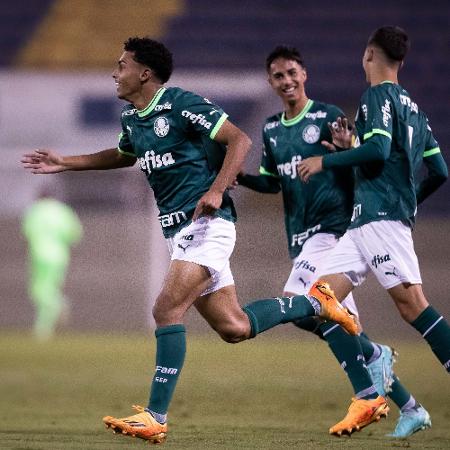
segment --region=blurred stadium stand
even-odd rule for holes
[[[48,13],[51,6],[55,0],[15,0],[12,2],[8,2],[8,5],[2,4],[0,11],[0,67],[6,67],[10,66],[14,63],[18,53],[26,46],[40,24],[44,19]]]
[[[265,57],[274,46],[282,43],[295,45],[303,52],[309,73],[308,92],[312,98],[319,98],[339,105],[352,117],[365,84],[360,59],[369,33],[382,24],[398,24],[408,30],[412,40],[412,47],[400,80],[428,116],[442,148],[450,148],[450,129],[447,125],[450,70],[449,50],[450,34],[448,23],[450,4],[447,0],[436,0],[431,3],[415,0],[381,0],[375,3],[350,0],[343,4],[332,0],[324,0],[319,5],[313,0],[305,0],[297,4],[287,0],[230,0],[222,3],[203,0],[137,0],[127,3],[126,9],[119,0],[77,0],[18,0],[0,12],[0,66],[69,70],[111,69],[117,57],[117,50],[127,36],[148,34],[164,41],[174,53],[176,69],[201,72],[263,71]],[[95,126],[96,121],[114,120],[119,107],[111,108],[113,98],[97,99],[86,99],[85,108],[86,114],[81,117]],[[253,107],[246,98],[244,109],[236,98],[231,102],[220,98],[233,114],[232,118],[241,125],[249,125],[242,117],[242,111],[261,111],[263,99],[255,98]],[[427,212],[440,211],[442,202],[450,193],[450,188],[445,188],[426,205]]]
[[[233,121],[249,133],[255,144],[246,169],[255,172],[260,160],[261,126],[265,118],[280,109],[280,104],[267,85],[264,64],[267,54],[278,44],[296,45],[304,55],[309,75],[307,90],[309,97],[340,105],[352,118],[361,94],[366,87],[361,60],[368,34],[380,25],[393,24],[403,26],[412,37],[412,48],[401,74],[401,82],[428,115],[445,157],[450,146],[450,130],[448,126],[450,63],[448,57],[450,37],[448,0],[423,1],[415,0],[364,2],[349,0],[343,4],[332,0],[295,2],[284,0],[231,0],[223,2],[199,0],[113,0],[16,0],[0,10],[0,149],[3,159],[0,168],[0,226],[0,251],[10,259],[0,270],[0,326],[21,326],[31,323],[31,309],[26,298],[25,247],[19,232],[20,213],[33,198],[36,187],[44,179],[25,174],[17,162],[23,152],[38,146],[46,146],[66,152],[88,152],[116,145],[122,101],[117,100],[110,75],[127,36],[147,34],[166,43],[174,53],[175,71],[171,83],[207,96],[225,108]],[[85,222],[86,236],[75,256],[68,282],[69,295],[78,303],[73,318],[73,328],[137,329],[145,327],[148,318],[147,297],[154,297],[158,279],[145,274],[161,274],[167,257],[156,257],[158,268],[148,250],[160,245],[160,231],[147,216],[154,215],[154,204],[143,177],[132,169],[122,171],[92,174],[66,174],[46,179],[63,198],[77,209]],[[244,298],[279,293],[290,267],[285,244],[280,196],[263,196],[239,189],[234,192],[240,217],[238,229],[239,243],[233,261],[238,288]],[[450,181],[420,208],[417,245],[426,284],[433,299],[447,293],[439,282],[448,270],[449,241],[444,237],[450,232],[448,221],[450,186]],[[399,318],[388,313],[370,314],[376,306],[368,306],[369,324],[388,333],[393,331]],[[361,290],[362,297],[373,297],[374,282]],[[380,298],[376,305],[389,305],[389,300]],[[131,311],[127,306],[132,299],[135,306]],[[440,310],[450,313],[448,305]]]

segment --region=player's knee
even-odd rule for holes
[[[167,315],[163,308],[161,308],[156,302],[152,309],[152,312],[153,318],[157,326],[159,326],[164,322],[167,317]]]
[[[416,319],[420,314],[429,304],[423,293],[420,285],[412,285],[404,284],[394,288],[389,291],[402,318],[409,323]]]
[[[170,305],[170,301],[160,294],[157,299],[152,309],[152,314],[154,319],[157,326],[164,326],[170,324],[176,323],[180,323],[182,318],[176,309],[167,306]]]
[[[245,322],[240,323],[234,322],[236,323],[228,323],[220,327],[217,331],[223,340],[228,343],[238,343],[244,340],[248,339],[250,332],[248,324],[244,323]]]

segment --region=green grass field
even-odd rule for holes
[[[387,420],[372,425],[350,438],[337,438],[327,435],[328,428],[343,417],[349,404],[351,389],[338,365],[322,341],[306,339],[302,333],[297,340],[272,335],[234,346],[223,343],[211,333],[201,337],[189,336],[187,358],[171,409],[169,436],[163,448],[172,449],[335,449],[420,448],[439,449],[450,448],[450,389],[447,376],[425,344],[418,342],[397,344],[400,356],[396,372],[431,413],[434,428],[417,434],[408,440],[392,441],[383,436],[395,427],[398,412],[394,404]],[[0,449],[58,449],[109,450],[135,448],[148,448],[144,441],[116,435],[102,426],[102,415],[131,415],[131,403],[146,406],[155,350],[154,338],[142,336],[127,336],[64,335],[47,344],[36,343],[25,334],[4,332],[0,336]]]

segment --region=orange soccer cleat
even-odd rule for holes
[[[339,437],[345,434],[350,436],[353,432],[358,431],[375,421],[379,421],[382,417],[386,417],[389,410],[385,397],[379,396],[375,399],[366,400],[353,398],[347,414],[344,419],[329,429],[329,433]]]
[[[322,308],[319,317],[320,317],[326,320],[333,321],[339,324],[351,335],[357,335],[360,331],[358,323],[355,319],[337,300],[333,291],[330,287],[328,283],[318,280],[320,281],[315,282],[307,294],[312,297],[320,303]]]
[[[109,416],[103,417],[103,422],[107,428],[112,428],[113,432],[140,438],[155,444],[163,443],[166,439],[168,427],[167,428],[167,423],[161,424],[155,420],[149,411],[140,406],[133,405],[133,408],[137,410],[138,414],[123,418],[116,418]]]

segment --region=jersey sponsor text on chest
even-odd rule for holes
[[[294,155],[291,160],[291,161],[285,163],[277,164],[277,169],[280,176],[287,176],[293,179],[297,177],[297,167],[298,163],[303,159],[300,155]]]
[[[154,150],[149,150],[151,151],[146,151],[143,157],[138,158],[138,162],[140,166],[141,170],[150,175],[153,169],[171,165],[175,163],[175,159],[173,157],[171,152],[166,153],[161,155],[157,154]]]

